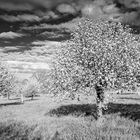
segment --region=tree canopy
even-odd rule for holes
[[[107,87],[103,86],[106,88],[131,88],[136,82],[136,76],[138,75],[140,68],[140,39],[135,35],[131,33],[131,29],[127,26],[125,26],[120,23],[107,20],[99,19],[94,20],[83,18],[79,24],[77,29],[72,33],[72,38],[63,44],[58,52],[56,56],[56,60],[54,63],[54,68],[52,71],[52,79],[53,83],[51,87],[57,92],[62,91],[67,91],[74,92],[80,89],[85,89],[86,87],[93,88],[101,79],[105,79],[107,82]]]

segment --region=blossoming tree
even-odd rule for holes
[[[93,20],[85,18],[79,23],[78,27],[72,35],[72,38],[65,43],[65,45],[62,45],[58,52],[56,59],[54,63],[54,68],[52,71],[52,77],[51,75],[52,81],[51,88],[55,93],[67,91],[71,96],[75,93],[80,90],[84,92],[86,88],[93,90],[93,87],[96,91],[97,99],[99,99],[99,103],[104,101],[104,93],[105,89],[114,88],[131,88],[137,82],[136,77],[139,71],[140,65],[140,41],[138,37],[131,33],[131,29],[126,26],[124,26],[120,23],[106,20],[103,19]]]
[[[6,67],[6,65],[4,63],[0,62],[0,94],[4,96],[7,95],[8,100],[9,99],[11,94],[15,93],[14,92],[15,84],[14,85],[15,76],[9,72],[8,67]]]

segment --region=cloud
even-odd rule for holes
[[[78,9],[77,8],[85,6],[86,4],[95,3],[93,4],[100,7],[103,6],[107,4],[112,4],[116,2],[117,3],[123,4],[126,8],[136,8],[140,7],[140,0],[93,0],[95,1],[91,0],[0,0],[0,8],[1,8],[5,10],[27,10],[38,9],[40,7],[47,9],[51,9],[58,6],[60,4],[65,4],[67,5],[66,8],[64,9],[69,9],[69,7],[68,5],[75,6],[77,6],[74,8]]]
[[[21,10],[29,9],[27,10],[29,10],[33,8],[36,9],[34,8],[42,7],[47,9],[51,9],[53,7],[57,6],[59,3],[68,2],[67,0],[1,0],[0,3],[1,6],[0,7],[6,10],[7,7],[7,10],[12,10],[19,9],[20,6]],[[72,0],[69,2],[73,1],[75,0]]]
[[[87,1],[83,0],[0,0],[0,8],[8,11],[12,11],[13,9],[13,11],[18,10],[20,11],[25,10],[29,10],[27,11],[33,10],[37,13],[42,14],[42,12],[54,9],[55,8],[60,5],[61,8],[62,6],[62,9],[60,10],[67,12],[75,12],[75,9],[80,9],[78,8],[82,6],[80,5],[86,5],[84,4],[90,2],[93,0],[85,0]],[[63,8],[63,4],[65,5]]]
[[[32,45],[38,45],[36,46],[40,45],[38,46],[43,46],[56,45],[61,44],[57,42],[52,42],[45,40],[47,41],[36,41],[32,42]],[[50,45],[48,45],[48,44],[49,44]]]
[[[122,5],[123,10],[121,14],[122,14],[121,18],[120,19],[121,22],[126,23],[132,25],[140,26],[140,0],[116,0],[118,4],[119,3],[121,5]]]
[[[85,16],[92,17],[93,18],[98,17],[102,15],[103,15],[103,13],[101,7],[91,4],[87,4],[86,7],[85,5],[83,9],[82,7],[82,14]]]
[[[118,2],[122,4],[127,8],[140,8],[140,0],[118,0]]]
[[[41,19],[37,16],[35,15],[26,14],[22,15],[19,15],[15,16],[9,15],[0,15],[0,18],[6,21],[11,22],[19,22],[26,21],[30,22],[35,21],[40,21]]]
[[[116,7],[116,5],[115,4],[111,4],[111,5],[104,6],[102,10],[103,10],[104,13],[108,14],[119,13],[120,9]]]
[[[45,70],[50,68],[48,64],[47,63],[39,62],[33,63],[35,62],[31,62],[23,61],[25,62],[21,61],[13,61],[9,60],[11,61],[6,61],[8,64],[9,65],[13,68],[17,69],[19,71],[17,72],[25,71],[26,72],[27,71],[32,72],[34,70],[41,69],[45,69]]]
[[[45,20],[51,19],[55,19],[59,18],[59,15],[56,15],[53,11],[49,11],[45,13],[44,14],[42,17],[42,19],[47,19]]]
[[[136,12],[128,12],[124,14],[123,15],[121,21],[125,23],[126,23],[134,25],[138,25],[136,26],[140,25],[140,13]]]
[[[15,46],[4,46],[2,49],[3,54],[4,53],[11,52],[23,52],[23,49],[24,51],[26,47],[24,46],[19,46],[13,45]]]
[[[52,48],[53,50],[52,46],[60,46],[62,44],[59,42],[55,41],[51,42],[53,41],[49,41],[45,40],[46,41],[36,41],[32,42],[32,46],[33,44],[35,48],[35,46],[41,46],[47,48]],[[39,47],[37,47],[37,48],[38,48]]]
[[[79,18],[76,18],[68,22],[63,23],[56,25],[58,24],[54,25],[56,24],[53,25],[45,23],[34,25],[33,26],[31,25],[32,26],[25,25],[21,27],[20,28],[21,31],[25,31],[26,32],[27,31],[40,30],[44,31],[43,30],[45,31],[47,29],[56,29],[61,30],[65,29],[66,33],[68,30],[68,33],[70,29],[71,31],[75,29],[80,21],[81,21],[81,18],[77,17]]]
[[[34,7],[32,5],[25,3],[27,4],[21,4],[11,3],[5,2],[7,3],[3,2],[0,2],[0,8],[8,11],[28,11],[33,10]]]
[[[23,34],[17,33],[10,31],[8,32],[6,32],[0,33],[0,38],[5,39],[12,39],[24,36]]]
[[[106,15],[110,16],[112,14],[117,13],[119,12],[119,8],[115,6],[117,5],[114,3],[113,4],[113,0],[108,1],[106,0],[95,0],[91,2],[90,0],[87,4],[86,2],[81,9],[81,11],[83,15],[83,16],[87,16],[93,18],[97,18],[101,16],[108,16]]]
[[[58,5],[56,9],[61,13],[67,13],[72,14],[76,14],[78,12],[76,10],[72,5],[63,3],[63,4]]]
[[[11,46],[6,46],[3,48],[3,52],[10,51],[17,51],[19,49],[16,45],[15,47]]]
[[[132,24],[140,25],[139,23],[140,11],[139,13],[140,5],[140,0],[0,0],[0,9],[3,9],[9,11],[16,11],[14,10],[20,11],[24,10],[25,11],[30,11],[35,14],[29,15],[25,14],[21,15],[14,16],[6,15],[1,15],[0,18],[6,21],[13,22],[22,21],[26,21],[30,22],[34,21],[38,22],[41,20],[47,20],[51,18],[57,19],[60,15],[66,13],[70,14],[74,14],[80,11],[81,11],[82,15],[84,16],[88,16],[92,18],[95,18],[101,16],[105,16],[103,15],[110,17],[110,15],[118,15],[123,16],[120,18],[124,18],[123,22],[131,24],[132,21],[134,23]],[[133,17],[129,19],[129,15],[133,15],[132,11],[135,11],[137,16],[133,16],[136,18],[134,19]],[[57,13],[56,15],[56,10],[62,14],[58,15]]]
[[[81,9],[83,16],[87,16],[92,18],[96,18],[101,16],[104,17],[110,18],[116,21],[118,21],[129,24],[133,25],[140,26],[140,0],[110,0],[110,2],[109,2],[106,0],[95,0],[95,1],[87,3],[87,4],[85,3]],[[116,4],[119,4],[123,7],[117,7],[118,5]]]

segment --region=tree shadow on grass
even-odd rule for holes
[[[32,102],[40,100],[36,98],[31,99],[33,98],[27,98],[23,100],[25,101],[23,102]]]
[[[140,100],[140,98],[136,98],[128,97],[121,97],[118,99],[122,99],[131,100],[138,100],[136,101]]]
[[[63,116],[71,115],[78,116],[82,116],[80,115],[85,116],[89,116],[91,115],[95,117],[96,119],[97,114],[96,112],[97,108],[95,104],[72,104],[70,105],[66,105],[58,107],[60,108],[53,109],[46,113],[45,115],[54,116],[60,117]]]
[[[6,101],[2,102],[0,102],[0,107],[5,106],[18,105],[22,105],[27,102],[32,102],[40,100],[37,98],[33,98],[33,100],[30,96],[30,98],[26,98],[24,99],[24,103],[21,103],[21,102],[19,97],[15,98],[12,98]],[[39,97],[38,95],[37,97]]]
[[[124,92],[120,93],[120,95],[134,95],[134,93],[132,92]]]
[[[0,103],[0,107],[5,106],[18,105],[22,105],[22,103],[20,102],[11,102],[7,103]]]
[[[121,104],[109,103],[108,105],[108,109],[105,111],[104,112],[105,114],[109,114],[120,113],[120,116],[125,117],[131,119],[135,121],[139,121],[138,120],[140,121],[140,105],[138,104]]]
[[[21,97],[17,97],[15,98],[11,98],[8,100],[19,100],[20,98]]]
[[[69,115],[78,116],[76,117],[81,116],[93,116],[96,120],[97,118],[97,106],[94,104],[82,104],[80,105],[74,104],[70,105],[67,105],[59,107],[60,108],[53,109],[46,113],[45,115],[61,117],[61,116],[65,116]],[[108,104],[108,108],[107,110],[103,110],[103,114],[107,115],[108,114],[114,114],[119,113],[120,115],[120,116],[128,118],[134,120],[134,121],[139,120],[140,120],[140,105],[136,104],[120,104],[110,103]]]

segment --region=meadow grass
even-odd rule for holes
[[[0,140],[140,140],[140,124],[138,121],[138,117],[134,120],[129,116],[133,116],[138,112],[140,115],[140,110],[139,100],[135,100],[135,104],[123,104],[128,101],[127,97],[132,98],[135,96],[133,95],[127,95],[122,104],[118,104],[112,103],[109,104],[110,109],[105,113],[101,124],[99,119],[98,122],[95,117],[96,115],[96,108],[95,104],[85,104],[86,101],[82,100],[80,102],[68,100],[60,101],[56,98],[45,95],[41,95],[37,97],[32,101],[27,97],[24,104],[20,104],[18,99],[14,101],[13,99],[7,104],[6,100],[2,103],[3,100],[1,98],[0,111]],[[120,99],[121,97],[119,94],[118,98]],[[130,113],[126,114],[128,110]],[[136,99],[139,99],[138,95]]]

